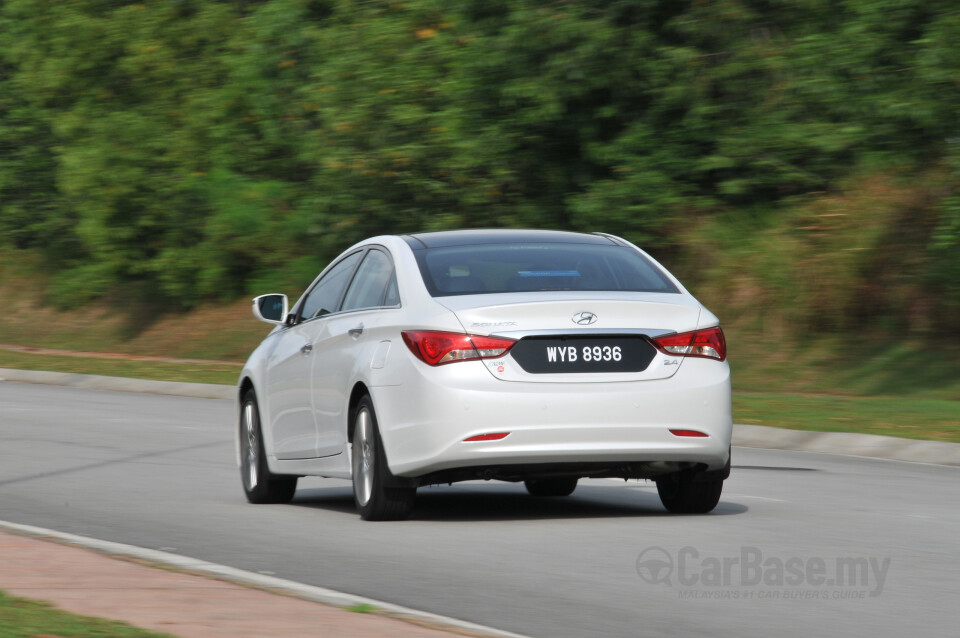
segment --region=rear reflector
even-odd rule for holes
[[[668,430],[675,436],[686,437],[708,437],[708,434],[701,432],[693,430],[681,429],[672,429]]]
[[[508,436],[510,432],[502,432],[496,433],[483,434],[470,437],[464,440],[464,442],[489,441],[500,440]]]

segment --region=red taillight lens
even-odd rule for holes
[[[461,361],[480,359],[496,358],[505,354],[516,341],[509,339],[435,331],[402,331],[402,337],[404,342],[414,355],[429,365],[434,366]]]
[[[726,357],[726,349],[724,336],[720,327],[706,329],[694,331],[652,339],[653,344],[664,353],[674,355],[709,358],[723,361]]]

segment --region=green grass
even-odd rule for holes
[[[744,331],[730,331],[729,347],[734,389],[734,422],[818,431],[856,432],[921,439],[960,442],[960,353],[955,345],[946,344],[938,349],[927,348],[922,343],[903,340],[855,342],[836,335],[812,337],[803,342],[777,341]]]
[[[921,439],[960,442],[960,402],[902,396],[883,396],[861,397],[799,394],[793,393],[752,393],[736,392],[733,398],[734,423],[766,425],[803,430],[853,432]]]
[[[351,612],[365,614],[376,613],[378,608],[373,605],[363,603],[347,607],[346,610]]]
[[[920,342],[902,340],[853,342],[837,335],[809,338],[801,343],[771,340],[746,331],[729,330],[728,346],[735,390],[747,392],[773,392],[826,394],[863,397],[882,396],[960,401],[960,347],[953,344],[942,344],[934,349]]]
[[[174,363],[146,361],[105,359],[82,357],[30,354],[5,351],[0,351],[0,368],[6,368],[74,373],[137,378],[156,380],[235,385],[239,376],[242,366],[224,364]]]
[[[41,636],[63,638],[173,638],[168,634],[159,634],[113,621],[76,615],[54,609],[47,603],[12,597],[0,591],[0,638],[37,638]]]

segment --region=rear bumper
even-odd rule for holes
[[[725,363],[700,359],[687,359],[670,379],[607,383],[517,383],[494,379],[478,361],[433,368],[415,362],[401,385],[372,389],[386,455],[392,472],[399,477],[416,477],[457,468],[473,468],[506,465],[636,463],[702,464],[707,470],[721,470],[727,462],[732,428],[729,366]],[[510,435],[498,441],[465,442],[466,437],[505,431]],[[677,437],[669,429],[690,429],[706,433],[706,437]]]

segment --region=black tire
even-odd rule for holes
[[[555,477],[551,478],[530,479],[523,482],[529,494],[538,497],[563,497],[572,494],[576,488],[578,483],[578,477]]]
[[[669,512],[681,514],[699,514],[711,512],[718,503],[721,495],[724,479],[696,480],[694,476],[685,474],[666,476],[656,481],[658,493],[662,503]]]
[[[247,500],[253,504],[288,503],[293,498],[298,480],[298,476],[275,475],[271,473],[267,465],[258,405],[255,392],[251,389],[244,394],[239,418],[240,438],[240,465],[242,484]]]
[[[354,428],[351,443],[351,464],[354,499],[359,514],[364,520],[373,521],[400,520],[407,518],[412,510],[416,495],[416,488],[391,486],[393,477],[390,473],[382,443],[372,402],[368,395],[360,399],[354,414]]]

